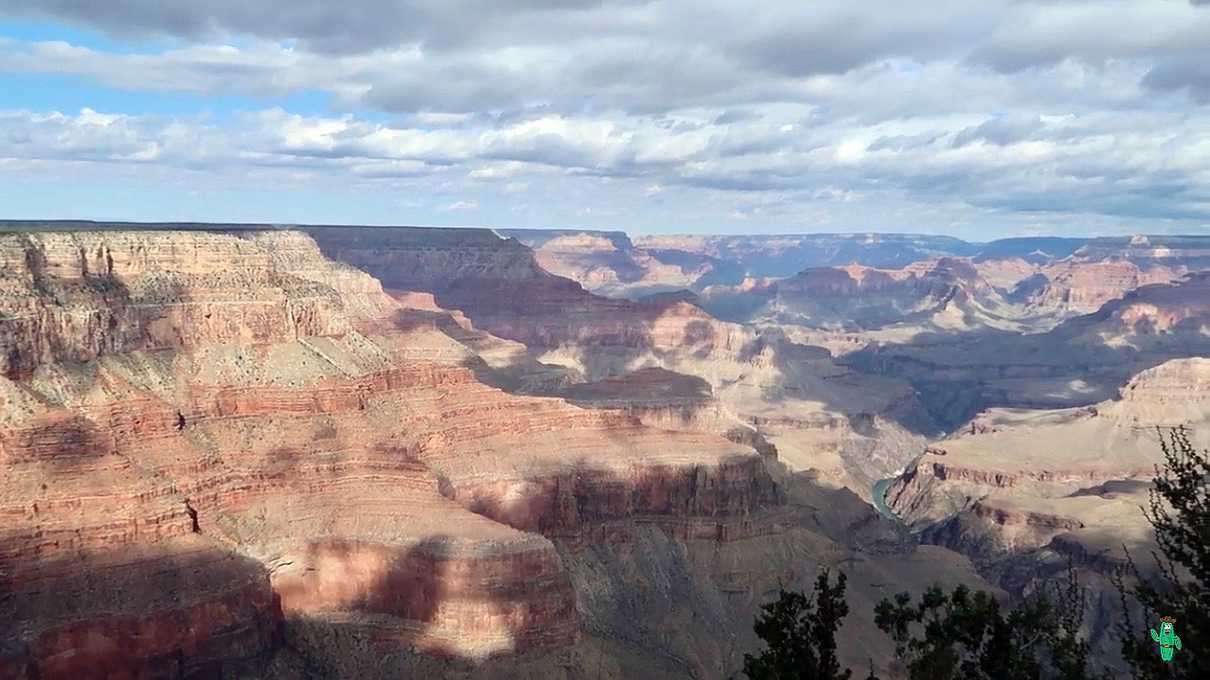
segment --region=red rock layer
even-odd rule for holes
[[[24,574],[3,585],[13,601],[3,606],[7,625],[25,625],[8,655],[0,654],[0,678],[120,678],[228,676],[239,672],[277,644],[280,608],[263,567],[252,561],[188,538],[164,542],[156,551],[110,559],[98,555],[73,557],[72,564],[44,571],[37,578]]]
[[[1094,312],[1106,303],[1119,299],[1128,293],[1144,285],[1174,282],[1186,273],[1185,268],[1151,267],[1145,269],[1129,260],[1116,259],[1094,262],[1068,259],[1040,268],[1039,273],[1042,278],[1030,281],[1031,290],[1023,291],[1023,297],[1031,305],[1043,308],[1068,310],[1077,313],[1087,313]]]
[[[735,287],[718,286],[709,288],[703,293],[703,307],[727,319],[776,321],[810,327],[853,330],[876,328],[910,320],[923,321],[956,305],[964,316],[982,314],[981,307],[998,308],[1005,305],[1003,297],[967,259],[941,258],[913,263],[899,269],[881,269],[853,264],[841,267],[808,268],[791,277],[759,285],[754,282]]]
[[[432,291],[439,307],[463,311],[480,330],[533,347],[555,347],[566,344],[635,349],[677,347],[707,342],[718,348],[737,351],[743,334],[737,327],[720,323],[691,304],[663,301],[639,303],[590,294],[577,282],[542,271],[535,260],[533,252],[513,239],[503,239],[486,230],[442,230],[438,239],[427,233],[435,230],[327,228],[308,230],[329,257],[369,272],[394,291]]]
[[[681,537],[729,540],[752,534],[752,518],[758,509],[780,504],[779,492],[759,459],[749,456],[737,456],[735,460],[708,466],[653,466],[636,464],[621,472],[587,469],[524,482],[473,482],[451,484],[450,497],[472,510],[513,527],[579,542],[598,525],[635,517],[663,526]]]
[[[286,338],[344,334],[348,325],[336,290],[294,276],[274,266],[268,250],[238,237],[194,232],[149,232],[135,236],[119,233],[72,233],[8,234],[0,237],[0,345],[9,350],[0,357],[0,376],[25,377],[39,365],[56,361],[87,361],[106,354],[220,343],[264,344]]]
[[[20,315],[0,318],[0,350],[9,379],[0,378],[0,520],[0,576],[10,597],[0,603],[0,675],[148,677],[230,672],[273,653],[281,621],[319,619],[341,623],[384,644],[474,658],[568,644],[579,637],[575,594],[550,537],[567,541],[624,540],[626,522],[655,523],[680,536],[728,540],[768,529],[762,514],[780,502],[779,493],[752,450],[703,433],[656,433],[622,414],[579,409],[559,400],[517,398],[481,384],[462,366],[406,358],[410,347],[443,339],[439,329],[400,329],[389,322],[393,307],[374,285],[325,261],[296,234],[188,235],[42,235],[3,242],[0,254],[19,248],[38,263],[5,280],[29,309],[52,310],[55,291],[64,291],[65,312],[41,311],[36,325]],[[104,320],[97,327],[70,323],[77,308]],[[89,279],[100,265],[105,285],[121,292],[115,299]],[[188,281],[187,288],[161,289],[161,281]],[[333,286],[317,282],[335,270]]]

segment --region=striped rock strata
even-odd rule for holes
[[[472,659],[571,645],[581,636],[576,595],[559,551],[600,542],[625,542],[636,520],[681,537],[728,541],[768,530],[761,514],[781,503],[780,492],[753,449],[706,433],[654,431],[622,413],[582,410],[559,399],[514,397],[480,382],[466,365],[468,349],[435,327],[405,323],[406,313],[372,277],[322,257],[311,237],[295,232],[113,232],[11,234],[0,237],[0,467],[0,677],[177,677],[234,674],[269,663],[296,625],[318,622],[341,627],[387,648]],[[471,252],[465,272],[502,263],[477,261]]]

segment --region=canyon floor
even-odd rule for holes
[[[0,678],[193,677],[737,678],[744,653],[758,650],[752,617],[781,588],[806,588],[823,568],[846,573],[849,587],[842,662],[892,673],[892,643],[873,626],[873,606],[893,593],[966,583],[1010,599],[1043,587],[1072,562],[1097,603],[1087,625],[1101,661],[1113,668],[1111,571],[1151,546],[1142,513],[1164,427],[1190,426],[1199,445],[1210,444],[1210,237],[1149,236],[1115,239],[1012,239],[981,244],[928,236],[863,234],[750,237],[636,237],[606,232],[323,226],[0,222]]]

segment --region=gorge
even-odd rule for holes
[[[779,587],[803,588],[825,567],[850,576],[847,664],[890,664],[892,645],[872,624],[873,603],[896,592],[959,582],[1013,596],[1049,571],[1022,572],[1021,559],[1075,554],[1090,573],[1103,573],[1123,535],[1146,539],[1132,505],[1157,456],[1150,427],[1203,423],[1209,416],[1210,307],[1210,239],[1172,238],[1161,254],[1126,241],[1068,244],[1066,253],[1021,258],[1018,245],[918,239],[906,254],[844,237],[801,237],[784,260],[761,255],[772,239],[630,239],[610,234],[373,227],[8,222],[0,231],[0,677],[470,677],[727,678],[757,644],[751,618]],[[825,243],[835,254],[788,271]],[[1106,266],[1127,272],[1105,283]]]

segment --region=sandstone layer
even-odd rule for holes
[[[545,272],[522,244],[487,231],[459,230],[460,241],[452,235],[426,242],[421,230],[353,229],[347,239],[340,230],[314,230],[315,237],[326,254],[369,272],[391,287],[430,292],[438,306],[463,313],[476,330],[523,345],[526,351],[498,357],[482,376],[505,388],[532,394],[565,395],[587,405],[624,410],[654,425],[684,427],[723,435],[734,430],[753,431],[779,448],[783,461],[798,470],[817,469],[835,484],[846,485],[865,496],[874,480],[900,470],[917,450],[924,433],[935,429],[906,382],[892,378],[863,376],[834,362],[826,349],[796,342],[778,329],[761,329],[720,321],[695,304],[692,295],[654,295],[636,301],[598,296],[574,281]],[[708,382],[711,398],[688,404],[580,400],[576,394],[606,393],[628,381],[654,393],[678,389],[676,376],[693,376]],[[628,378],[628,373],[659,368],[665,373]],[[669,384],[656,387],[653,375],[669,377]],[[441,268],[421,263],[429,252]],[[449,330],[466,342],[465,333]]]
[[[1192,426],[1198,437],[1209,434],[1196,427],[1210,421],[1210,359],[1194,358],[1173,360],[1137,374],[1121,391],[1118,399],[1085,408],[1054,411],[993,410],[972,421],[969,430],[962,430],[950,438],[930,445],[905,475],[888,492],[888,504],[907,521],[922,524],[944,519],[986,497],[1010,496],[1018,507],[1028,498],[1054,499],[1113,480],[1150,480],[1162,456],[1157,428]],[[986,503],[982,505],[986,518],[996,516]]]
[[[749,625],[754,613],[780,583],[801,588],[821,567],[842,565],[865,577],[852,588],[863,611],[904,581],[922,585],[938,575],[979,584],[966,560],[938,548],[917,550],[850,492],[821,488],[817,478],[789,473],[757,437],[715,435],[716,425],[670,429],[676,422],[597,401],[627,387],[611,380],[669,391],[649,405],[717,405],[716,384],[690,373],[605,372],[576,390],[559,367],[536,361],[516,338],[566,337],[567,324],[554,325],[559,303],[578,298],[594,316],[600,305],[614,305],[535,267],[531,252],[485,231],[313,230],[33,231],[0,237],[4,296],[0,298],[0,677],[727,677],[755,643]],[[701,363],[727,357],[727,371],[755,371],[767,379],[730,383],[735,390],[793,392],[814,380],[817,387],[853,409],[860,386],[846,384],[826,352],[759,337],[715,321],[687,302],[624,303],[612,324],[625,351],[661,352],[701,371]],[[504,281],[553,295],[529,320],[510,306]],[[518,387],[566,389],[585,409],[560,398],[522,396],[489,385],[493,379]],[[888,658],[867,616],[854,616],[853,634]],[[373,277],[325,254],[336,254],[372,269]],[[841,426],[868,433],[876,417]],[[464,302],[468,314],[444,308],[448,299]],[[513,340],[479,328],[479,316]],[[846,650],[852,664],[865,658],[863,649]],[[504,311],[493,317],[488,292]]]
[[[293,232],[220,234],[152,232],[9,235],[0,246],[5,265],[3,417],[0,448],[5,468],[3,570],[6,586],[6,666],[49,677],[99,670],[136,675],[161,666],[178,675],[263,659],[274,651],[282,618],[341,621],[403,646],[471,658],[572,644],[581,630],[570,582],[550,536],[584,542],[611,522],[643,516],[679,535],[728,540],[750,534],[762,506],[779,501],[776,489],[753,450],[703,433],[659,433],[617,414],[581,410],[558,400],[516,398],[477,382],[472,371],[424,349],[456,344],[437,331],[393,327],[398,307],[369,276],[324,259],[310,238]],[[168,579],[180,587],[135,587],[141,578]]]

